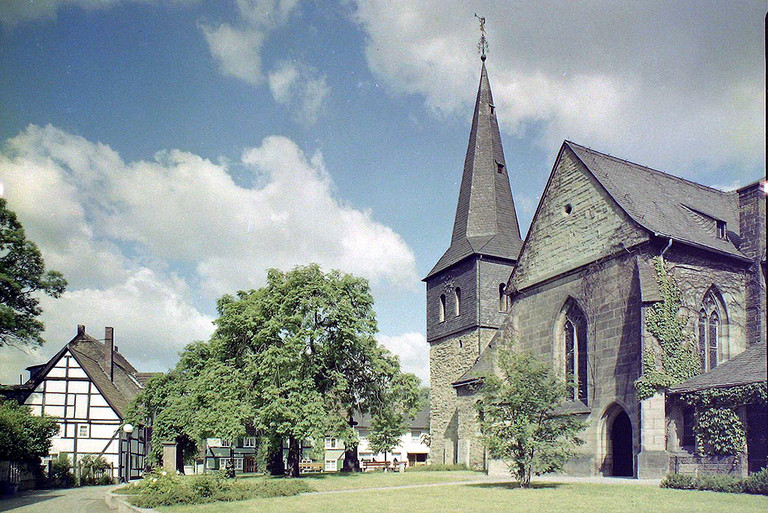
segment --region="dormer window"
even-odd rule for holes
[[[718,238],[725,240],[726,240],[727,236],[727,226],[725,221],[722,221],[718,220],[717,223],[717,234]]]
[[[497,167],[497,172],[499,173],[503,173],[504,169],[504,164],[497,162],[496,161]]]

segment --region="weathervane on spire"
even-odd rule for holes
[[[480,53],[482,62],[486,60],[486,52],[488,49],[488,43],[486,38],[485,29],[485,17],[480,17],[475,12],[475,17],[479,19],[481,36],[478,45],[478,53]]]

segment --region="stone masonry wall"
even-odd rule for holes
[[[639,451],[639,423],[640,411],[633,382],[639,377],[641,369],[640,331],[640,294],[634,254],[625,252],[583,270],[534,287],[520,294],[514,299],[511,316],[515,317],[512,337],[517,347],[532,350],[552,362],[564,373],[562,336],[563,308],[569,298],[576,301],[587,317],[588,329],[588,362],[589,406],[591,413],[587,416],[588,428],[581,436],[587,443],[579,449],[580,455],[567,467],[567,471],[575,475],[594,475],[604,472],[610,474],[609,452],[605,420],[617,411],[616,404],[628,413],[633,427],[633,450],[636,455]]]
[[[466,450],[459,452],[460,442],[477,431],[474,410],[474,401],[460,400],[453,385],[475,362],[479,356],[481,347],[485,348],[495,333],[495,329],[472,329],[430,343],[430,376],[431,392],[430,425],[431,442],[429,459],[434,463],[452,464],[460,461],[465,463]],[[476,438],[468,443],[471,453],[471,462],[476,462],[478,450],[482,456],[483,451],[480,442]]]
[[[529,232],[513,278],[514,285],[519,290],[550,277],[614,253],[620,247],[630,247],[648,239],[648,234],[628,218],[580,162],[570,149],[566,148],[558,162],[550,182],[544,193],[539,210]]]

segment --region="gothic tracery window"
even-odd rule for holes
[[[569,385],[566,398],[570,400],[579,400],[588,405],[588,361],[587,338],[587,325],[585,316],[576,305],[572,304],[567,311],[563,331],[564,369]]]
[[[698,319],[698,342],[700,358],[700,362],[702,371],[708,371],[714,369],[723,358],[724,354],[723,341],[722,324],[725,317],[725,313],[724,306],[712,290],[705,294],[699,314]]]

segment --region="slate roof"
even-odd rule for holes
[[[461,387],[478,381],[484,377],[495,373],[496,369],[496,346],[492,343],[481,353],[474,365],[455,382],[451,384],[455,387]]]
[[[19,398],[22,402],[42,381],[50,370],[65,353],[69,351],[120,418],[123,418],[129,404],[136,396],[143,386],[136,370],[125,358],[121,353],[114,351],[114,381],[110,380],[109,376],[103,365],[105,344],[88,335],[83,329],[65,346],[43,366],[38,365],[29,367],[34,373],[25,384],[14,387],[25,390],[26,394]]]
[[[522,242],[503,151],[495,108],[486,68],[483,62],[462,178],[452,236],[451,245],[424,279],[425,280],[474,254],[490,256],[516,261],[522,246]]]
[[[738,355],[719,365],[713,370],[696,376],[682,383],[669,387],[669,393],[678,394],[712,388],[723,388],[760,382],[765,382],[767,378],[766,363],[766,341],[754,344]]]
[[[624,211],[638,224],[655,235],[745,260],[749,260],[732,242],[718,237],[715,220],[726,221],[727,230],[738,237],[740,230],[738,200],[738,193],[721,191],[653,169],[592,150],[566,140],[563,145],[571,149],[579,159]]]
[[[408,426],[413,429],[429,429],[429,417],[430,411],[429,406],[427,406],[419,411],[415,417],[409,421]],[[357,415],[353,416],[358,423],[356,427],[365,429],[370,428],[372,419],[369,413],[361,416]]]

